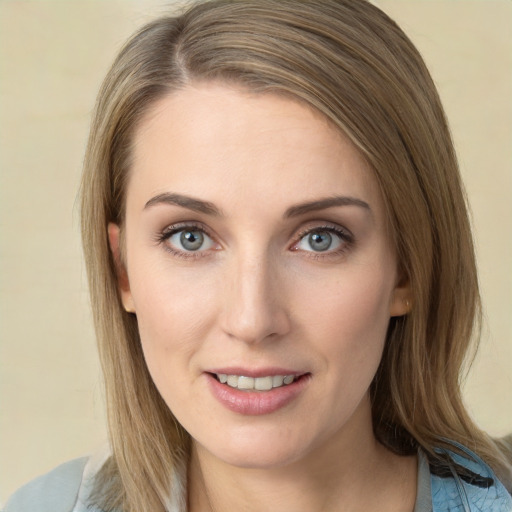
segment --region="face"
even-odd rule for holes
[[[190,435],[199,451],[232,465],[258,467],[279,466],[294,462],[354,435],[372,435],[368,390],[380,361],[390,316],[405,314],[406,288],[398,286],[397,263],[389,237],[381,194],[371,171],[355,147],[320,115],[298,102],[272,95],[253,95],[228,86],[208,84],[183,89],[157,102],[140,125],[135,135],[132,168],[127,188],[124,267],[120,268],[121,293],[125,307],[136,314],[147,367],[165,402]],[[110,224],[109,235],[113,253],[119,253],[119,228]]]

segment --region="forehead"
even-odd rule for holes
[[[169,94],[156,103],[141,121],[134,136],[132,165],[127,197],[149,197],[170,191],[187,194],[221,203],[230,200],[236,206],[246,207],[253,203],[272,205],[309,200],[313,198],[339,194],[351,195],[380,204],[381,198],[373,172],[362,155],[342,132],[336,129],[324,116],[308,106],[289,98],[272,94],[252,94],[232,86],[216,84],[202,84]]]

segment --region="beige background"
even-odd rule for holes
[[[91,110],[99,83],[116,51],[131,32],[154,15],[166,11],[163,1],[48,1],[0,1],[0,338],[0,502],[23,482],[72,457],[88,453],[102,441],[105,433],[101,382],[91,325],[81,252],[75,199]],[[423,53],[439,86],[452,126],[472,207],[487,322],[482,348],[466,387],[467,403],[480,425],[496,436],[512,431],[512,2],[508,0],[383,0],[376,2],[400,23]]]

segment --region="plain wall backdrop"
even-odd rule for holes
[[[0,503],[21,484],[66,460],[92,452],[105,438],[102,385],[93,332],[80,245],[76,197],[91,110],[100,83],[117,51],[132,31],[156,15],[168,12],[170,3],[151,0],[114,1],[110,0],[38,1],[0,0]],[[381,0],[375,2],[397,21],[423,53],[441,93],[451,125],[472,210],[486,320],[480,352],[465,387],[468,406],[481,427],[498,436],[512,431],[512,4],[508,0]]]

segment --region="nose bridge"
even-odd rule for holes
[[[276,261],[267,250],[251,250],[248,246],[247,250],[241,250],[235,255],[228,271],[227,282],[227,300],[224,313],[224,329],[229,335],[247,343],[253,343],[261,341],[272,336],[284,334],[289,327],[289,320],[287,315],[286,306],[283,301],[280,279]]]

